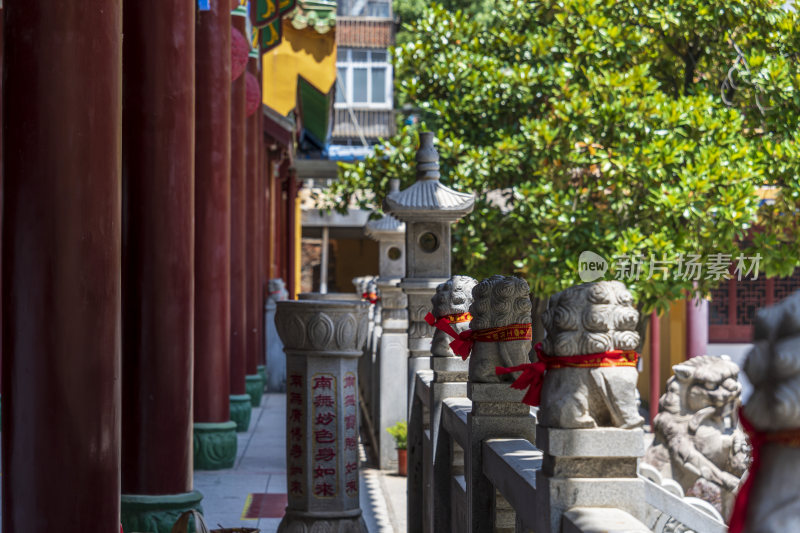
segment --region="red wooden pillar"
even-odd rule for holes
[[[0,101],[0,221],[2,218],[2,126],[2,105]],[[0,23],[0,94],[2,94],[2,80],[3,58],[3,24]],[[2,308],[0,305],[0,362],[2,361]],[[0,364],[0,392],[2,392],[2,381],[1,377],[2,373],[2,365]],[[2,292],[2,276],[0,276],[0,299]],[[2,6],[0,6],[0,21],[2,20]],[[0,239],[0,251],[2,248],[2,243]]]
[[[686,349],[686,359],[707,354],[708,346],[708,334],[709,320],[708,316],[709,308],[709,304],[708,300],[701,298],[694,299],[690,298],[686,301],[687,344]]]
[[[276,232],[278,243],[276,251],[276,259],[278,267],[279,277],[285,281],[291,297],[292,290],[289,284],[289,264],[288,249],[291,229],[289,225],[288,199],[290,194],[289,179],[290,168],[288,159],[281,162],[278,171],[277,183],[279,197],[277,203],[277,209]]]
[[[194,264],[194,166],[195,0],[176,0],[169,2],[145,1],[124,3],[123,90],[123,317],[122,523],[127,531],[145,531],[154,526],[158,532],[168,532],[181,512],[198,506],[202,496],[192,489],[192,423]]]
[[[121,212],[122,50],[122,0],[83,0],[79,2],[49,2],[34,0],[5,2],[4,131],[3,288],[3,333],[2,530],[6,533],[119,531],[120,446]]]
[[[658,407],[660,396],[660,368],[661,364],[660,349],[660,321],[657,312],[653,311],[650,315],[650,354],[651,358],[650,363],[650,387],[649,410],[651,427],[655,417],[658,413]]]
[[[195,245],[195,323],[194,465],[196,469],[220,469],[233,467],[237,450],[236,423],[230,420],[230,260],[231,238],[230,182],[231,82],[231,19],[228,0],[210,0],[210,10],[197,12],[196,59],[196,115],[195,190],[196,212]]]
[[[257,138],[258,148],[259,190],[259,291],[259,335],[260,343],[258,365],[262,380],[266,387],[266,345],[265,308],[268,292],[269,268],[267,259],[268,239],[267,231],[268,201],[268,169],[266,156],[265,137],[263,127],[263,116],[262,105],[259,103],[258,116],[258,134]],[[263,82],[263,75],[259,73],[259,84]]]
[[[231,417],[237,424],[237,431],[246,431],[249,426],[251,411],[251,403],[250,396],[246,394],[246,251],[247,231],[246,144],[246,85],[245,76],[241,75],[232,83],[231,102],[231,286],[230,380],[231,398]],[[232,27],[245,35],[247,10],[238,8],[232,12]]]
[[[254,112],[246,117],[246,187],[247,191],[246,218],[246,316],[245,341],[246,355],[246,388],[254,408],[260,406],[264,383],[258,370],[259,350],[260,345],[258,323],[262,316],[259,281],[259,263],[258,259],[259,241],[258,229],[259,207],[259,168],[258,152],[259,130],[258,112]],[[255,57],[251,56],[248,61],[248,74],[258,77],[258,55],[256,51]]]

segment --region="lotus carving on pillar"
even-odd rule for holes
[[[367,318],[368,304],[364,302],[314,301],[282,301],[277,304],[276,324],[278,332],[286,350],[294,350],[328,352],[360,352],[366,341],[368,330]]]

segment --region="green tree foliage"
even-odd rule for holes
[[[770,0],[653,0],[646,2],[611,0],[516,0],[499,2],[485,20],[433,4],[413,24],[414,37],[396,50],[397,88],[402,100],[415,103],[429,128],[437,131],[445,183],[458,190],[476,192],[476,211],[458,224],[454,232],[454,271],[479,277],[513,271],[525,277],[540,298],[579,282],[577,261],[582,250],[592,250],[605,257],[637,255],[675,260],[697,254],[705,261],[714,254],[761,256],[761,275],[788,275],[800,258],[798,119],[800,115],[799,23],[797,14]],[[404,188],[414,181],[415,127],[405,127],[364,162],[342,166],[339,183],[331,189],[329,199],[340,209],[353,201],[364,207],[379,207],[391,178],[400,178]],[[630,284],[645,311],[662,308],[692,290],[692,282],[676,275],[677,266],[649,277],[649,263],[639,281]],[[697,290],[706,295],[720,280],[704,272]],[[776,200],[766,205],[758,196],[766,189]]]
[[[419,37],[414,27],[415,22],[423,16],[430,3],[426,0],[395,0],[393,4],[393,11],[400,24],[396,37],[396,41],[400,46]],[[492,15],[492,11],[495,4],[494,0],[440,0],[439,5],[449,11],[462,11],[469,17],[482,21],[488,21]]]

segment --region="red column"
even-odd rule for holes
[[[246,178],[246,95],[245,76],[241,75],[232,85],[231,102],[231,256],[230,260],[231,276],[231,323],[230,346],[230,384],[232,399],[232,417],[237,423],[239,431],[245,431],[249,425],[250,410],[249,403],[245,414],[244,401],[250,402],[249,396],[245,398],[246,392],[246,258],[246,211],[247,201]],[[232,27],[245,34],[245,17],[234,15],[232,19]]]
[[[656,311],[653,311],[650,316],[650,354],[651,358],[650,363],[650,389],[649,408],[651,427],[655,417],[658,413],[658,405],[660,397],[660,368],[661,364],[660,349],[660,320]]]
[[[266,386],[266,349],[265,306],[268,294],[269,264],[267,260],[268,248],[267,222],[268,210],[268,169],[265,145],[265,136],[263,132],[263,111],[259,104],[258,115],[258,134],[257,138],[258,146],[259,192],[259,276],[259,335],[260,343],[258,365],[263,380]],[[260,85],[263,79],[259,74]]]
[[[119,530],[120,438],[121,170],[122,0],[83,0],[79,2],[47,2],[35,0],[6,2],[4,9],[5,39],[4,73],[4,126],[3,309],[2,495],[2,529],[6,533],[113,531]]]
[[[194,460],[196,469],[231,468],[235,460],[237,443],[235,434],[236,424],[230,420],[230,274],[231,226],[230,194],[231,130],[231,57],[230,53],[231,19],[228,0],[210,0],[210,10],[197,12],[196,59],[196,115],[195,190],[196,212],[195,245],[195,365],[194,372],[195,390],[194,399],[195,441]]]
[[[247,191],[246,220],[246,329],[246,373],[247,391],[251,398],[254,408],[260,405],[264,384],[258,371],[259,357],[258,353],[260,345],[258,323],[262,315],[260,307],[259,266],[258,256],[259,180],[258,152],[259,130],[258,111],[246,117],[246,187]],[[248,72],[258,77],[258,67],[257,58],[251,57],[248,62]]]
[[[3,65],[3,24],[0,22],[0,94],[2,94],[2,74],[1,76]],[[2,217],[2,136],[2,129],[0,126],[0,221]],[[2,358],[2,309],[0,305],[0,363]],[[0,101],[0,125],[2,125],[2,106]],[[2,365],[0,364],[0,392],[2,392],[1,382],[2,384],[1,373]],[[2,292],[2,278],[0,275],[0,299]],[[2,6],[0,6],[0,20],[2,20]],[[2,244],[0,240],[0,251]]]
[[[277,242],[275,259],[278,273],[277,277],[282,278],[287,285],[287,289],[291,290],[288,284],[288,261],[287,250],[288,236],[290,229],[288,225],[287,200],[289,194],[288,179],[289,165],[288,161],[283,161],[278,169],[277,182],[276,186],[278,194],[278,198],[276,204],[276,232]]]
[[[708,300],[701,298],[695,299],[689,298],[686,302],[687,343],[686,350],[687,359],[698,356],[707,354],[708,348]]]
[[[124,3],[123,90],[123,336],[122,512],[123,526],[129,531],[143,531],[154,514],[161,520],[159,531],[167,531],[181,511],[196,507],[202,496],[192,490],[192,423],[194,264],[194,162],[195,0],[176,0],[169,2],[140,1]]]

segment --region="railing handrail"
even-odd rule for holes
[[[467,447],[468,439],[467,415],[471,410],[471,401],[466,398],[448,398],[443,401],[442,418],[442,424],[447,432],[456,443],[463,448]]]
[[[536,501],[536,473],[541,467],[543,455],[533,444],[524,439],[490,439],[483,442],[483,473],[514,509],[518,519],[526,528],[531,528],[536,514],[536,506],[531,504]]]
[[[664,489],[649,479],[640,475],[640,479],[644,480],[645,494],[645,500],[648,506],[674,518],[687,527],[694,531],[705,533],[727,533],[728,529],[726,525],[700,509],[688,503],[680,497]]]

